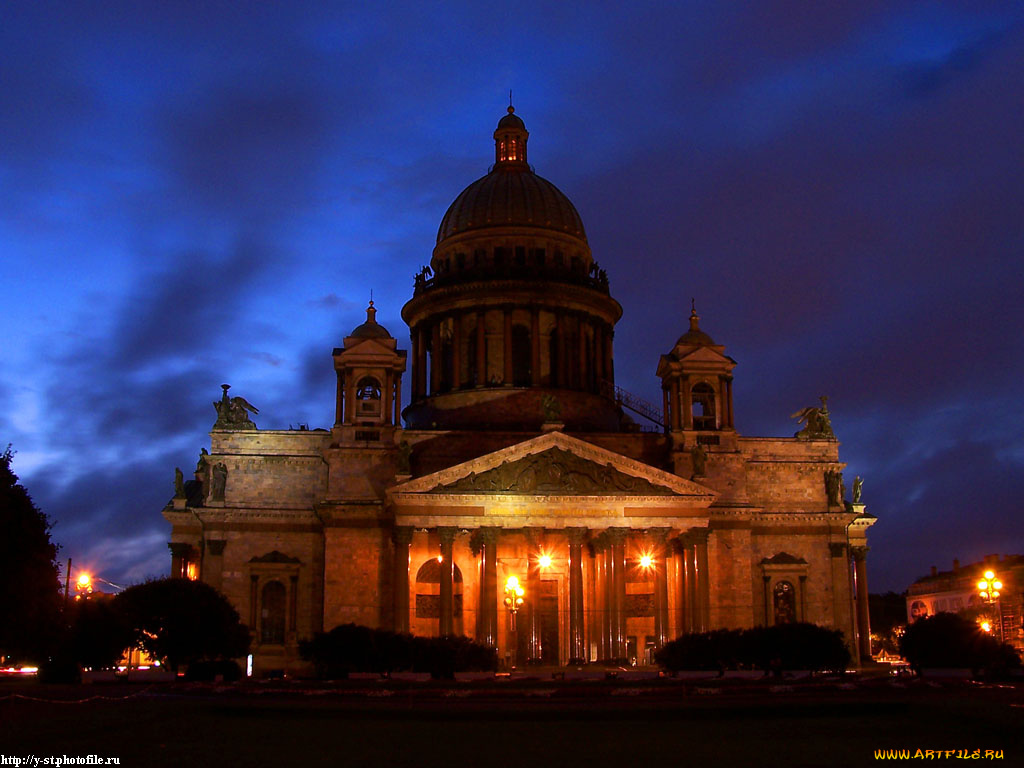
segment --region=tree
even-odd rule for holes
[[[13,454],[9,445],[0,458],[0,655],[41,662],[49,655],[57,641],[60,628],[61,589],[56,560],[58,547],[50,539],[51,526],[45,514],[37,508],[11,468]]]
[[[882,594],[869,594],[869,605],[870,625],[872,632],[872,652],[877,653],[883,650],[889,653],[895,653],[898,648],[899,637],[907,622],[906,603],[906,594],[890,591]]]
[[[114,599],[114,607],[124,618],[131,632],[132,643],[175,670],[182,664],[240,658],[249,653],[250,632],[241,622],[237,612],[220,592],[205,583],[179,578],[166,578],[146,582],[128,588]]]
[[[125,618],[115,606],[113,597],[97,593],[88,599],[76,601],[71,608],[70,629],[67,640],[67,655],[86,668],[99,669],[115,665],[133,642],[134,638]]]
[[[900,650],[912,667],[919,673],[926,668],[968,668],[976,672],[984,671],[995,674],[1000,674],[1020,665],[1020,660],[1013,648],[982,631],[976,623],[952,613],[940,613],[919,619],[909,626],[900,641]]]

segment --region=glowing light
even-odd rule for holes
[[[978,582],[977,587],[980,590],[986,590],[988,586],[988,582],[983,580]]]
[[[507,580],[505,587],[506,590],[514,591],[520,588],[520,583],[518,577],[514,575],[510,575]]]
[[[440,554],[436,557],[438,563],[444,562],[443,561],[443,556]]]
[[[186,577],[190,580],[194,581],[198,579],[198,567],[197,563],[193,562],[188,562],[186,569]]]
[[[91,584],[91,576],[87,573],[82,573],[78,578],[76,584],[79,589],[87,589]]]
[[[992,570],[988,570],[984,572],[984,575],[985,579],[991,580],[994,579],[995,574]]]
[[[641,555],[640,562],[640,567],[647,569],[653,566],[653,560],[652,556],[648,554]]]
[[[549,568],[552,564],[552,558],[546,554],[542,554],[538,559],[538,563],[541,568]]]
[[[1002,582],[997,580],[992,584],[993,588],[997,590],[1001,590],[1003,586]]]
[[[988,633],[992,631],[992,624],[988,621],[981,621],[980,627],[984,632]]]

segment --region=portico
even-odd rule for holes
[[[395,519],[395,629],[442,636],[457,631],[497,647],[505,656],[523,662],[574,662],[643,659],[644,649],[707,624],[707,508],[717,496],[712,490],[555,431],[482,457],[393,487],[387,497]],[[502,604],[504,584],[513,575],[525,585],[526,597],[516,636]],[[424,582],[437,571],[439,583]]]

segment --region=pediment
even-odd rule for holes
[[[345,347],[334,351],[336,356],[343,354],[347,357],[356,355],[363,356],[394,356],[396,352],[396,341],[391,339],[347,337],[345,341]]]
[[[699,346],[687,354],[679,355],[677,359],[681,362],[692,363],[706,363],[734,365],[734,361],[726,355],[719,351],[715,348],[706,346]]]
[[[393,487],[388,495],[418,494],[561,496],[604,496],[685,497],[711,504],[717,494],[710,489],[683,478],[559,432],[552,432],[472,460]]]

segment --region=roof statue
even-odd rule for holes
[[[228,397],[229,384],[222,384],[223,395],[221,400],[213,403],[218,415],[217,420],[213,428],[220,430],[256,430],[256,425],[249,419],[248,412],[258,414],[259,410],[242,398],[237,396],[232,398]]]
[[[821,407],[805,407],[791,416],[804,425],[803,429],[795,433],[795,437],[805,439],[826,439],[835,440],[836,438],[831,425],[830,416],[827,405],[827,396],[820,396]]]

